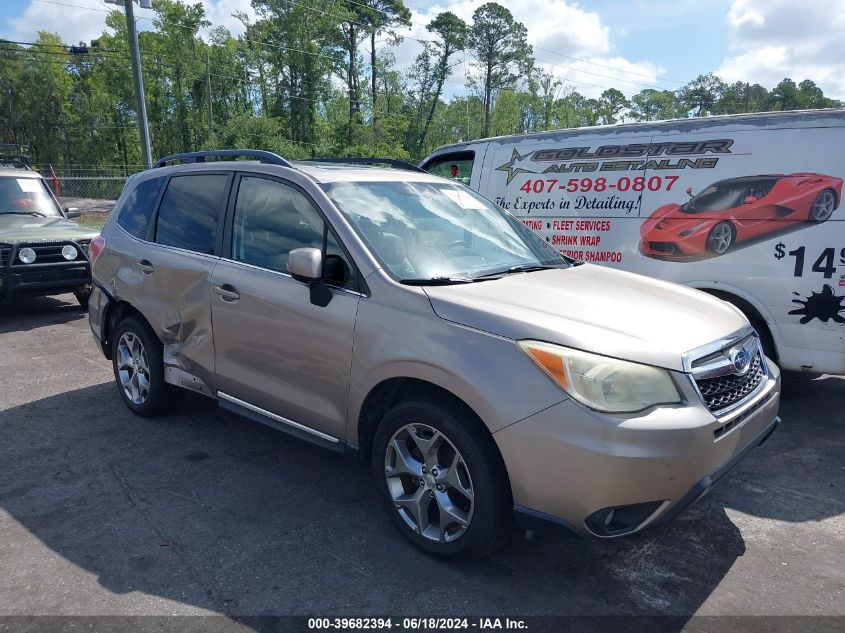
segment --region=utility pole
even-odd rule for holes
[[[138,39],[134,15],[133,0],[104,0],[108,3],[124,6],[128,33],[128,43],[131,56],[136,104],[136,112],[138,121],[142,158],[143,163],[147,169],[152,166],[152,160],[144,92],[142,71]],[[143,8],[152,9],[151,0],[134,0]]]
[[[206,47],[206,82],[208,106],[208,114],[209,136],[213,136],[213,111],[210,68],[209,51]]]

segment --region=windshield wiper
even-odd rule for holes
[[[483,274],[475,277],[472,279],[478,279],[497,278],[509,274],[538,271],[559,268],[559,265],[527,264],[518,264],[510,267],[506,269]]]
[[[466,277],[459,277],[437,276],[438,277],[424,278],[418,278],[400,279],[399,282],[405,285],[423,286],[432,285],[430,286],[443,285],[453,285],[467,283],[472,283],[474,279]]]
[[[11,211],[4,211],[0,212],[0,214],[8,214],[23,215],[27,215],[37,217],[48,217],[44,214],[36,211],[20,211],[15,210]]]

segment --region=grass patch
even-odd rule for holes
[[[97,214],[83,214],[77,221],[80,225],[99,230],[103,227],[109,214]]]

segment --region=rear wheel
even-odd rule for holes
[[[391,518],[402,534],[423,551],[443,558],[472,559],[480,557],[501,545],[510,533],[512,522],[512,504],[506,472],[492,438],[486,430],[480,430],[476,419],[462,407],[447,399],[415,400],[399,403],[390,410],[377,430],[373,445],[373,464],[380,495]]]
[[[732,245],[735,237],[733,227],[727,220],[719,223],[711,229],[707,239],[707,249],[718,255],[726,253]]]
[[[179,406],[184,396],[184,390],[165,383],[161,343],[146,322],[135,315],[121,321],[114,330],[112,336],[112,357],[114,374],[120,395],[128,408],[137,414],[146,417],[152,417]]]
[[[810,210],[810,219],[815,222],[823,222],[830,218],[836,206],[836,195],[832,190],[827,189],[818,194]]]

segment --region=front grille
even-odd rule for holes
[[[81,267],[72,267],[70,268],[64,268],[22,272],[17,276],[20,284],[49,283],[55,283],[65,281],[72,281],[86,278],[86,270]]]
[[[0,246],[0,268],[6,265],[10,256],[11,252],[11,246]]]
[[[62,256],[62,249],[69,243],[46,243],[42,244],[28,244],[36,252],[36,263],[51,263],[64,262],[68,261]],[[74,245],[77,251],[77,260],[83,259],[83,256],[79,249]]]
[[[710,378],[696,379],[696,383],[708,409],[713,412],[719,412],[732,406],[742,401],[756,390],[764,380],[765,374],[763,367],[761,355],[758,351],[747,372],[743,375],[731,374]]]
[[[663,253],[672,254],[676,252],[676,247],[673,243],[667,242],[650,242],[649,246],[652,250]]]

